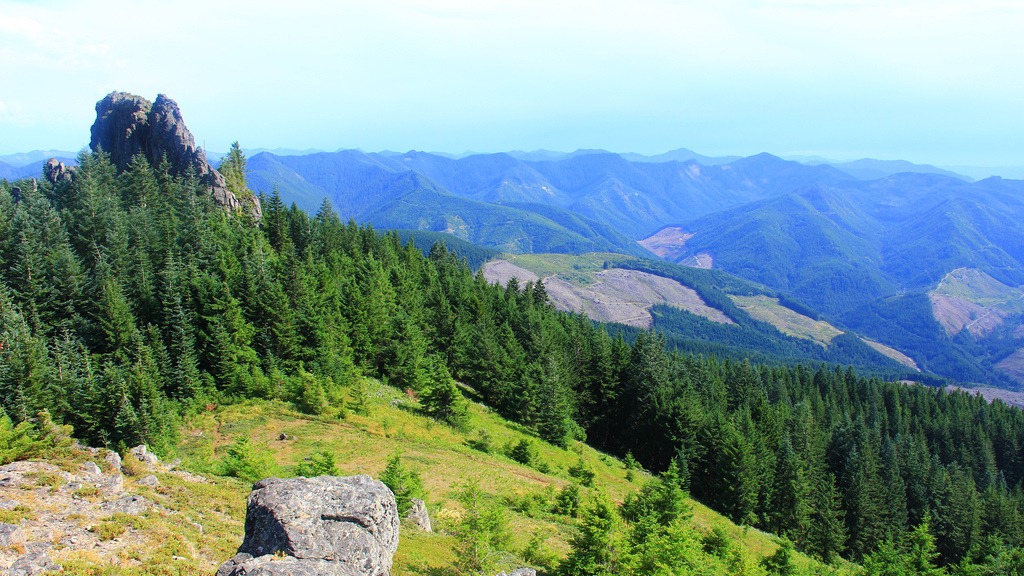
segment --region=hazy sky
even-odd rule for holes
[[[96,101],[115,88],[153,98],[161,92],[176,100],[199,143],[221,152],[237,139],[243,147],[445,151],[449,152],[589,148],[655,153],[684,146],[705,154],[805,154],[850,159],[866,156],[942,164],[1023,165],[1024,157],[1024,4],[1016,1],[817,1],[523,0],[490,2],[485,0],[219,1],[0,0],[0,154],[46,148],[75,150],[87,144]]]

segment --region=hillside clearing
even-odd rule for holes
[[[811,340],[823,346],[827,346],[833,338],[844,333],[827,322],[809,318],[779,304],[779,299],[762,295],[752,296],[742,296],[730,295],[731,299],[743,310],[755,319],[768,323],[784,334],[795,337]]]
[[[516,264],[508,260],[495,260],[484,265],[484,274],[488,281],[505,284],[513,276],[520,282],[536,281],[541,275],[550,301],[558,309],[583,314],[596,321],[618,323],[649,329],[654,320],[649,310],[656,305],[666,305],[687,311],[717,323],[726,324],[734,323],[722,311],[708,306],[694,290],[674,280],[641,271],[622,269],[603,269],[603,255],[591,255],[578,261],[574,257],[558,255],[531,255],[526,257],[518,256],[514,258]]]

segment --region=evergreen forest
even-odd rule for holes
[[[360,376],[371,376],[418,397],[428,415],[452,427],[465,426],[466,403],[476,400],[536,433],[540,440],[562,447],[579,440],[656,473],[658,479],[618,507],[603,500],[584,504],[572,548],[554,569],[560,574],[674,574],[686,523],[680,495],[687,493],[735,521],[782,536],[792,547],[827,562],[856,561],[869,574],[998,574],[1024,571],[1024,411],[967,394],[867,377],[845,367],[767,364],[679,352],[658,332],[611,331],[581,316],[554,311],[541,283],[490,285],[463,257],[440,242],[426,246],[343,219],[326,200],[314,215],[283,203],[277,193],[262,198],[263,218],[219,208],[193,174],[175,175],[166,162],[152,166],[140,155],[121,174],[102,152],[81,154],[73,179],[0,182],[0,403],[9,425],[40,421],[40,414],[72,428],[82,443],[121,450],[144,442],[159,454],[173,451],[181,420],[209,406],[262,398],[286,400],[308,414],[342,414],[349,398],[360,398]],[[219,167],[237,194],[245,194],[245,157],[234,153]],[[784,552],[765,561],[769,573],[794,574]]]

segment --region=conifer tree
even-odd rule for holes
[[[616,532],[617,528],[616,516],[609,502],[599,498],[589,507],[585,509],[580,521],[577,534],[570,539],[570,553],[559,565],[556,573],[560,576],[616,576],[620,573],[620,555],[623,551]]]

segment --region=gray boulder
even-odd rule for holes
[[[341,576],[389,576],[398,541],[399,521],[394,495],[384,484],[364,475],[349,477],[320,476],[315,478],[267,479],[255,484],[248,500],[244,539],[237,556],[220,567],[217,576],[302,576],[306,575]]]
[[[7,573],[11,576],[30,576],[48,571],[60,571],[62,567],[54,563],[45,551],[31,552],[22,556],[9,568]]]
[[[411,507],[406,515],[406,519],[410,520],[417,528],[427,532],[432,532],[432,526],[430,517],[425,503],[422,499],[410,499]]]
[[[105,461],[114,469],[115,473],[120,474],[122,465],[122,460],[120,456],[117,452],[113,451],[107,451],[104,457]]]
[[[0,548],[9,548],[25,542],[25,536],[24,532],[18,524],[0,523]]]
[[[151,468],[155,467],[159,460],[157,456],[151,452],[148,451],[147,447],[143,444],[130,449],[129,452],[137,459],[148,467]]]
[[[82,469],[84,473],[88,476],[98,476],[102,475],[102,471],[99,467],[95,462],[89,461],[82,465]]]
[[[153,503],[143,497],[135,495],[126,495],[116,500],[105,502],[100,505],[101,510],[113,513],[121,513],[134,516],[141,514],[154,506]]]

